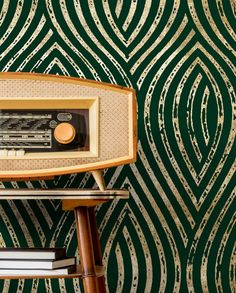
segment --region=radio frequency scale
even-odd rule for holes
[[[68,173],[72,173],[96,170],[132,162],[136,159],[136,97],[133,89],[126,88],[109,84],[68,77],[62,77],[44,74],[8,73],[0,73],[0,178],[9,178],[49,176]]]
[[[86,133],[89,128],[88,121],[88,110],[74,110],[70,109],[58,110],[41,110],[29,109],[27,110],[0,110],[0,156],[22,156],[26,153],[39,152],[54,152],[70,150],[89,150],[88,145],[89,135]]]

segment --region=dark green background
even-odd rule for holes
[[[109,292],[232,292],[235,281],[235,131],[232,126],[235,115],[235,22],[236,9],[235,2],[230,0],[212,1],[185,0],[153,1],[110,0],[106,1],[38,0],[0,0],[0,71],[17,71],[47,73],[73,76],[132,87],[136,90],[138,103],[138,161],[133,165],[105,170],[105,181],[109,188],[129,188],[131,196],[129,200],[105,204],[96,210],[104,258],[107,269],[107,287]],[[59,201],[1,201],[0,212],[0,246],[67,246],[68,254],[77,255],[77,244],[73,213],[63,212]],[[1,292],[80,292],[78,280],[45,280],[9,281],[0,282]],[[72,174],[47,182],[2,182],[0,188],[64,187],[87,188],[97,187],[89,174]]]

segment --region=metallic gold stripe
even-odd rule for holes
[[[183,226],[175,210],[158,180],[153,171],[144,152],[142,147],[140,147],[139,150],[140,158],[144,166],[147,171],[148,175],[151,179],[158,193],[162,198],[168,210],[175,222],[177,228],[180,234],[185,247],[187,246],[188,242],[188,235],[187,235]],[[177,190],[178,189],[174,189],[173,192],[179,204],[179,209],[180,207],[183,211],[185,216],[189,223],[190,224],[194,222],[194,220],[192,216],[183,199]],[[154,207],[154,212],[157,213],[157,211]]]
[[[135,63],[131,68],[130,71],[133,75],[138,68],[145,60],[164,38],[168,32],[172,25],[172,23],[175,18],[178,11],[178,6],[176,2],[173,8],[172,12],[172,16],[167,23],[165,28],[155,41],[147,48],[143,54],[139,56],[138,60]],[[179,37],[182,32],[186,26],[188,22],[188,19],[185,15],[181,23],[177,29],[173,37],[169,40],[167,44],[154,58],[145,68],[139,78],[138,83],[140,87],[142,85],[141,80],[143,80],[157,60],[162,56]],[[153,33],[155,28],[154,24],[157,25],[161,18],[163,12],[162,8],[164,3],[160,3],[160,10],[157,14],[158,17],[155,19],[153,24],[143,40],[142,41],[130,54],[130,58],[134,56],[135,53],[143,47]]]
[[[218,38],[224,45],[224,46],[234,54],[234,56],[236,56],[236,52],[224,37],[218,28],[210,12],[209,2],[208,1],[210,0],[202,0],[203,10],[204,8],[204,13],[208,21],[210,26],[211,26],[212,30]],[[232,34],[233,39],[236,40],[236,35],[234,32],[234,31],[229,24],[226,17],[224,16],[222,20],[223,20],[222,22],[229,33],[231,36]],[[219,5],[220,1],[217,1],[218,6],[217,4],[218,9],[219,9]],[[221,15],[220,10],[219,11],[218,11],[220,16]]]
[[[117,292],[121,292],[123,291],[125,275],[124,266],[124,261],[123,257],[119,243],[118,242],[115,251],[115,253],[118,265],[118,279],[116,289]]]
[[[88,37],[92,40],[95,45],[96,43],[96,47],[103,52],[104,56],[109,59],[116,68],[119,73],[122,77],[126,85],[127,86],[131,86],[131,82],[127,76],[126,72],[125,71],[118,61],[112,55],[107,48],[102,45],[100,39],[96,37],[92,30],[91,30],[89,25],[87,22],[86,17],[87,16],[80,12],[82,11],[79,1],[74,0],[74,2],[75,8],[77,13],[78,11],[78,20],[79,18],[81,24],[86,32]],[[122,58],[126,58],[124,53],[118,48],[112,40],[107,34],[105,29],[104,29],[98,16],[95,7],[94,3],[90,0],[89,4],[91,16],[92,16],[97,27],[102,35],[107,39],[105,40],[109,40],[109,45],[110,45],[115,48],[116,51],[120,54]],[[107,76],[111,82],[116,84],[117,83],[113,74],[109,73]],[[84,39],[82,44],[86,43]]]
[[[22,12],[23,4],[24,1],[21,2],[23,3],[19,3],[18,1],[15,11],[15,12],[10,24],[7,29],[3,35],[0,39],[0,45],[1,45],[6,41],[18,22]],[[8,47],[0,56],[0,61],[9,51]],[[7,9],[6,3],[5,1],[3,8]],[[8,8],[10,9],[10,3],[8,0],[9,4]]]
[[[235,225],[236,219],[236,214],[234,214],[227,227],[224,228],[225,232],[221,240],[216,261],[215,268],[215,280],[216,286],[218,289],[219,287],[218,292],[224,292],[223,279],[222,274],[223,268],[223,264],[222,264],[224,256],[226,252],[226,245],[228,241],[232,235],[232,231]],[[229,276],[228,281],[229,279],[230,288],[233,288],[236,283],[236,242],[235,245],[232,250],[232,253],[229,266]],[[234,195],[233,194],[234,198],[236,194],[236,190],[233,191]]]
[[[127,16],[126,20],[125,20],[123,25],[122,28],[124,31],[128,31],[127,30],[131,22],[134,17],[137,7],[137,2],[136,0],[132,0],[131,3],[129,10],[129,12]],[[141,25],[137,25],[138,29],[140,26]],[[145,7],[144,10],[145,12]],[[142,15],[141,18],[142,20]]]
[[[234,73],[235,71],[235,67],[231,61],[228,57],[228,56],[223,53],[223,52],[219,50],[218,46],[216,45],[212,39],[207,33],[200,21],[194,5],[194,3],[195,2],[191,1],[186,2],[188,3],[190,13],[195,24],[198,29],[198,30],[202,35],[206,42],[207,41],[209,45],[209,46],[213,48],[217,54],[219,54],[223,60],[225,60],[229,67]]]
[[[115,13],[117,17],[118,18],[119,18],[123,5],[123,0],[117,0],[115,11]]]
[[[169,226],[161,210],[154,199],[142,177],[135,165],[132,165],[132,170],[134,174],[142,188],[143,193],[147,198],[153,210],[157,216],[160,222],[162,223],[163,229],[168,240],[168,243],[172,252],[172,256],[174,261],[173,273],[176,278],[174,281],[174,287],[177,293],[180,286],[180,281],[182,272],[181,271],[181,267],[180,258],[177,245],[176,244],[175,239]],[[164,245],[159,237],[158,233],[152,233],[154,239],[156,244],[156,248],[162,256],[162,263],[160,275],[161,276],[160,287],[160,292],[164,292],[167,280],[167,271],[166,262],[167,264],[166,256],[164,252]],[[146,208],[142,203],[137,193],[135,191],[133,186],[130,192],[143,216],[145,221],[146,221],[148,226],[151,231],[156,231],[154,223],[152,221]]]
[[[17,52],[8,62],[4,67],[3,71],[8,71],[9,69],[16,60],[21,57],[21,55],[27,48],[27,47],[31,45],[33,41],[37,38],[39,33],[40,33],[46,22],[46,20],[44,16],[43,16],[40,21],[34,33],[35,34],[32,34],[28,41],[23,45],[21,49],[17,51]],[[19,33],[18,41],[20,41],[20,38],[23,37],[23,34]],[[27,20],[29,21],[33,21],[33,19],[31,20]],[[30,56],[27,56],[27,60],[29,57]],[[14,48],[9,48],[12,50]],[[12,46],[13,47],[13,43]],[[31,55],[30,57],[32,57]]]
[[[207,110],[209,98],[210,92],[208,87],[206,87],[204,91],[204,92],[201,105],[201,123],[202,131],[204,139],[206,145],[208,145],[210,137],[208,128],[207,117]]]
[[[2,8],[0,14],[0,26],[2,26],[2,24],[3,24],[7,14],[7,12],[9,9],[10,1],[6,0],[4,0],[3,5],[2,3]]]
[[[199,224],[198,228],[195,232],[195,235],[189,248],[189,252],[187,260],[186,275],[186,277],[188,288],[194,288],[194,272],[195,268],[193,264],[196,253],[202,233],[204,232],[209,219],[215,208],[218,202],[221,198],[227,184],[233,177],[234,173],[235,175],[235,170],[232,170],[229,175],[230,175],[230,178],[225,178],[224,182],[223,182],[209,207],[206,211]]]
[[[210,263],[208,263],[211,251],[213,249],[215,250],[214,242],[216,235],[220,228],[221,230],[222,228],[222,220],[227,212],[228,209],[235,199],[235,194],[232,192],[225,203],[224,206],[218,216],[213,227],[212,228],[208,238],[205,242],[205,247],[203,253],[203,255],[201,261],[201,269],[200,267],[201,273],[201,283],[202,289],[205,293],[210,291],[208,285],[208,279],[207,275],[208,269],[212,270],[212,265],[208,268],[209,264]],[[218,250],[217,257],[218,257],[221,252],[219,248]],[[218,265],[216,261],[215,266],[216,267],[220,266]],[[227,228],[225,226],[224,229],[226,228],[226,231],[229,232]],[[223,245],[227,244],[226,243],[225,241]]]
[[[101,81],[98,75],[98,74],[92,65],[88,60],[72,43],[69,39],[68,37],[61,27],[61,26],[57,20],[53,7],[52,2],[51,0],[48,0],[46,3],[47,10],[48,12],[53,25],[60,35],[61,38],[69,47],[83,62],[85,66],[89,69],[95,80]],[[57,43],[56,47],[60,47]]]

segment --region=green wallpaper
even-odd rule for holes
[[[235,98],[235,46],[236,2],[232,0],[59,0],[0,0],[0,70],[48,73],[73,76],[112,83],[135,88],[137,92],[138,106],[138,158],[136,163],[128,166],[105,170],[105,180],[109,188],[129,188],[131,196],[128,201],[115,201],[97,208],[97,216],[105,264],[108,270],[107,279],[108,292],[198,292],[235,292],[236,273],[235,244]],[[63,212],[59,201],[0,201],[0,246],[68,246],[68,254],[78,254],[73,213]],[[75,280],[28,280],[0,281],[0,292],[80,292],[80,283]],[[61,176],[50,182],[0,182],[0,188],[65,187],[96,187],[93,178],[88,174]]]

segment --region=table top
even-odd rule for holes
[[[75,189],[69,188],[71,189],[0,189],[0,199],[50,199],[75,199],[86,200],[91,199],[95,200],[97,199],[101,200],[102,199],[106,200],[117,199],[129,199],[129,191],[125,190],[113,189],[109,189],[102,191],[95,189]]]

